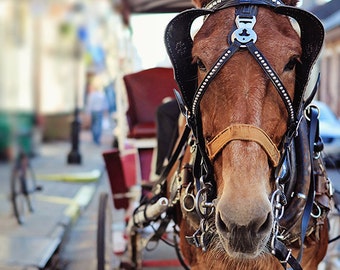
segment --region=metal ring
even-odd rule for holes
[[[191,212],[196,209],[195,204],[195,196],[190,193],[190,190],[192,182],[190,182],[186,188],[185,193],[185,197],[184,195],[182,205],[184,210],[188,212]]]
[[[194,211],[196,207],[195,206],[195,197],[191,194],[186,194],[183,199],[183,201],[182,205],[184,210],[188,212],[190,212]]]
[[[283,217],[284,211],[284,206],[278,201],[277,201],[275,197],[277,196],[281,196],[282,193],[283,192],[278,189],[277,190],[276,189],[272,195],[271,199],[271,203],[272,209],[274,215],[274,219],[277,220],[281,219]],[[277,206],[276,208],[276,203],[279,203],[281,207],[280,206],[280,210]]]
[[[317,214],[313,214],[313,212],[311,212],[311,216],[314,218],[319,218],[321,216],[322,212],[322,211],[319,205],[317,205],[315,201],[313,203],[316,207],[318,211],[318,213]]]
[[[209,211],[207,207],[205,208],[205,212],[204,214],[200,207],[204,208],[204,205],[201,206],[200,203],[200,198],[204,195],[206,195],[207,191],[211,188],[211,184],[210,183],[206,183],[206,187],[205,187],[201,189],[197,192],[195,200],[196,200],[195,206],[196,210],[196,211],[200,217],[202,219],[206,218],[210,216],[211,212],[209,214],[208,211]],[[204,197],[203,200],[201,201],[204,201]]]
[[[316,160],[318,160],[321,156],[321,152],[316,152],[318,153],[314,153],[313,159]]]
[[[307,113],[308,111],[309,113],[310,108],[313,107],[317,109],[318,113],[317,119],[318,117],[319,119],[320,111],[320,110],[318,106],[314,104],[310,104],[305,108],[304,113],[305,118],[309,121],[311,120]]]

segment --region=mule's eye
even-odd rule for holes
[[[197,58],[196,62],[199,69],[202,71],[206,72],[207,70],[204,64],[201,59]]]
[[[294,69],[296,65],[299,61],[299,58],[296,56],[295,56],[291,58],[284,68],[284,71],[290,71]]]

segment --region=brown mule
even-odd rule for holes
[[[175,220],[180,226],[180,247],[186,262],[193,269],[281,269],[289,263],[295,269],[315,269],[326,253],[328,241],[328,232],[326,218],[329,208],[330,193],[328,180],[321,159],[314,160],[310,158],[315,152],[308,143],[318,136],[307,137],[312,131],[310,117],[305,116],[304,111],[309,102],[303,100],[310,70],[320,51],[323,40],[323,27],[313,15],[294,7],[296,0],[218,0],[214,1],[194,0],[197,9],[182,13],[169,24],[165,36],[167,47],[181,92],[178,98],[183,112],[194,135],[183,157],[177,164],[168,178],[168,191],[170,199],[178,196],[180,207],[176,208]],[[199,16],[204,16],[204,22],[192,41],[189,30],[192,22]],[[272,254],[280,252],[276,249],[278,241],[286,247],[287,256],[279,260]],[[301,268],[295,267],[290,258],[298,258],[303,248]],[[293,17],[301,27],[299,35],[288,16]],[[318,175],[315,182],[313,171]]]

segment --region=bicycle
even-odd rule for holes
[[[17,220],[18,224],[22,225],[25,221],[25,217],[27,212],[34,213],[34,208],[33,206],[34,202],[34,192],[43,190],[41,186],[37,185],[35,176],[34,171],[32,167],[30,162],[30,158],[24,150],[20,149],[14,161],[14,165],[11,172],[10,196],[14,214]]]

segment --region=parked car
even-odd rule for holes
[[[319,101],[313,101],[313,103],[319,108],[320,112],[319,118],[320,122],[320,135],[324,143],[324,149],[323,153],[326,166],[340,166],[340,121],[335,114],[328,105],[323,102]]]

